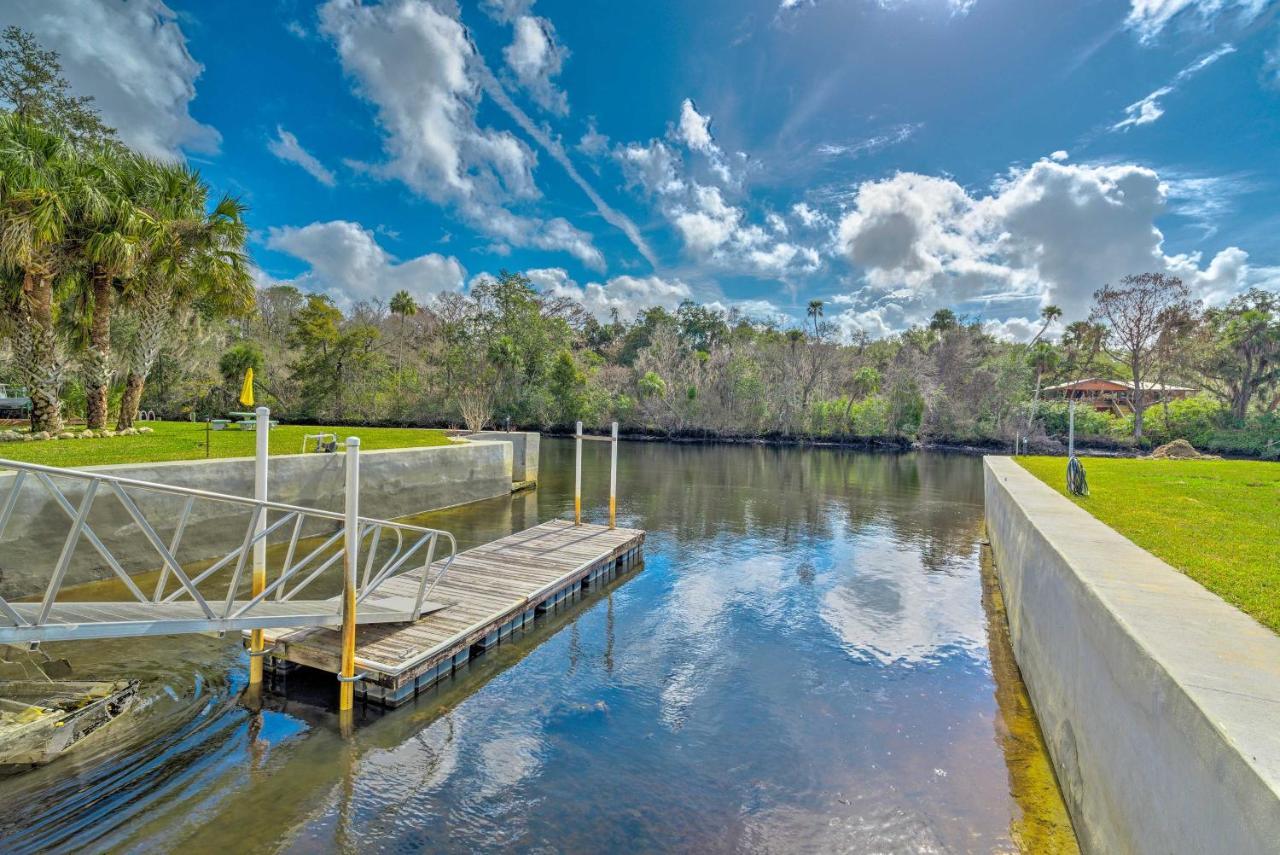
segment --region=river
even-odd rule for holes
[[[140,713],[53,765],[0,781],[0,850],[242,851],[821,852],[1072,852],[1074,838],[1013,658],[982,532],[982,472],[979,458],[944,454],[878,455],[827,449],[625,443],[620,446],[620,524],[648,530],[643,567],[469,664],[467,671],[394,712],[362,709],[353,738],[341,737],[332,706],[336,683],[289,677],[288,692],[253,712],[240,702],[248,662],[237,640],[201,636],[46,646],[84,677],[140,676],[146,701]],[[412,519],[455,532],[462,549],[572,511],[572,442],[545,439],[538,490]],[[584,444],[585,515],[600,522],[607,506],[608,445]]]

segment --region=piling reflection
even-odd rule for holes
[[[7,810],[0,826],[7,850],[83,845],[135,849],[239,846],[300,852],[374,848],[452,852],[503,849],[573,851],[1067,851],[1073,840],[1004,634],[997,594],[982,583],[980,462],[973,458],[911,454],[884,456],[836,451],[630,443],[620,449],[620,524],[648,529],[645,567],[468,664],[464,672],[391,714],[357,707],[352,738],[343,740],[329,674],[308,694],[303,680],[255,705],[242,695],[246,659],[232,639],[187,638],[58,651],[80,669],[111,677],[123,661],[145,670],[151,706],[123,742],[0,786]],[[415,518],[456,533],[461,549],[572,511],[572,443],[545,440],[538,490]],[[584,449],[586,518],[602,522],[607,512],[607,449]]]

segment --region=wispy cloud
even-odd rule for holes
[[[1280,41],[1274,48],[1266,53],[1263,70],[1263,79],[1265,84],[1276,88],[1280,88]]]
[[[301,146],[296,136],[281,126],[277,126],[277,137],[268,142],[268,148],[273,155],[284,161],[296,164],[325,186],[332,187],[336,185],[336,178],[333,172],[327,168],[313,155]]]
[[[862,140],[844,143],[824,143],[817,146],[816,150],[819,154],[830,157],[845,157],[854,158],[873,153],[882,149],[905,142],[913,136],[924,125],[920,123],[905,123]]]
[[[656,269],[660,266],[656,256],[633,221],[610,206],[574,166],[558,139],[553,139],[545,129],[537,125],[519,106],[514,103],[501,84],[477,54],[474,59],[481,85],[485,93],[502,109],[562,167],[571,179],[589,199],[606,222],[623,232],[643,257]]]
[[[810,7],[818,5],[819,0],[779,0],[777,15],[784,15],[804,7]],[[957,17],[966,15],[978,0],[945,0],[944,4],[952,17]],[[921,5],[915,0],[875,0],[876,4],[883,9],[890,11],[911,5]]]
[[[1162,174],[1171,211],[1194,222],[1203,232],[1203,237],[1208,238],[1217,232],[1221,221],[1235,210],[1236,198],[1260,190],[1260,185],[1249,175],[1244,173],[1210,176],[1185,173],[1166,168]]]
[[[1125,22],[1128,27],[1136,32],[1140,41],[1146,43],[1154,42],[1164,29],[1175,19],[1189,19],[1194,14],[1202,26],[1210,27],[1218,17],[1233,9],[1236,13],[1240,24],[1247,24],[1254,20],[1271,0],[1131,0],[1130,12]]]
[[[1142,99],[1125,108],[1126,117],[1113,125],[1110,130],[1117,131],[1152,123],[1161,118],[1165,111],[1160,100],[1171,94],[1187,80],[1225,56],[1235,52],[1236,48],[1230,44],[1224,44],[1215,50],[1201,57],[1178,72],[1168,84],[1157,89]]]

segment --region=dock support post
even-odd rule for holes
[[[611,427],[611,450],[610,473],[609,506],[609,529],[616,529],[616,493],[617,471],[618,439],[619,428],[618,422],[614,421]]]
[[[358,494],[359,488],[359,455],[360,441],[358,437],[349,437],[346,441],[346,466],[344,544],[344,573],[342,643],[340,666],[340,686],[339,713],[349,713],[353,707],[354,695],[356,624],[356,575],[358,562],[359,528]]]
[[[575,433],[575,475],[574,498],[574,514],[575,526],[581,525],[581,485],[582,463],[582,443],[583,425],[582,421],[577,421]]]
[[[266,501],[268,494],[268,474],[270,409],[259,406],[256,410],[255,442],[254,498],[259,501]],[[263,512],[258,514],[254,535],[261,538],[254,544],[252,562],[252,596],[256,597],[264,590],[266,583],[266,565],[267,547],[266,538],[261,537],[267,526],[267,514]],[[264,647],[263,630],[252,630],[250,642],[249,686],[261,685],[263,678],[263,652]]]

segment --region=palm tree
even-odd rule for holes
[[[86,161],[64,139],[16,116],[0,116],[0,265],[5,273],[5,313],[12,323],[16,366],[32,400],[31,423],[32,431],[58,432],[64,427],[59,392],[64,366],[54,325],[54,287],[69,274],[73,262],[67,240],[77,221],[102,217],[107,204],[92,170],[86,168]]]
[[[396,383],[397,398],[399,398],[402,372],[404,340],[405,336],[404,327],[406,318],[417,314],[419,308],[412,296],[407,290],[400,290],[392,298],[389,305],[390,311],[394,314],[399,316],[399,336],[397,360]]]
[[[1062,309],[1055,305],[1047,305],[1041,309],[1040,316],[1043,321],[1042,327],[1038,330],[1031,343],[1033,345],[1039,341],[1052,323],[1062,317],[1063,313]]]
[[[145,250],[146,239],[154,235],[154,221],[135,204],[143,194],[151,164],[141,157],[124,153],[117,147],[102,147],[90,158],[107,203],[100,217],[82,222],[83,242],[80,249],[86,268],[85,272],[89,326],[85,351],[82,359],[86,390],[86,418],[89,429],[104,429],[107,420],[108,390],[111,377],[111,323],[118,289],[127,289]]]
[[[142,206],[154,224],[136,278],[132,308],[138,316],[138,326],[126,356],[128,366],[125,391],[117,424],[118,429],[130,427],[135,419],[147,377],[157,357],[171,319],[199,300],[202,310],[215,314],[243,314],[253,306],[253,288],[244,246],[248,232],[243,219],[245,205],[225,195],[211,210],[207,210],[208,187],[198,173],[181,164],[151,163]]]
[[[819,319],[823,317],[824,302],[819,299],[814,299],[809,301],[807,312],[807,316],[813,320],[815,334],[813,335],[816,340],[819,336]]]

